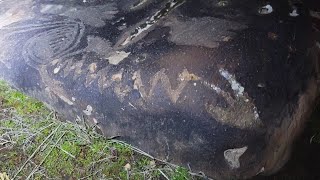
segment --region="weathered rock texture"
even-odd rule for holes
[[[97,125],[105,136],[115,136],[136,146],[158,158],[185,166],[189,165],[193,171],[202,171],[213,178],[246,178],[261,173],[273,173],[286,162],[292,142],[301,129],[314,104],[319,91],[319,42],[315,41],[308,11],[302,4],[289,3],[285,0],[275,0],[267,4],[260,4],[255,0],[232,0],[226,1],[210,0],[137,0],[133,1],[125,0],[55,0],[2,0],[0,4],[0,76],[18,89],[46,103],[70,119],[83,116],[90,122]]]

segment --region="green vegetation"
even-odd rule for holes
[[[59,121],[55,113],[49,110],[41,103],[10,88],[4,83],[0,81],[0,177],[6,178],[6,173],[10,178],[17,179],[105,179],[171,179],[175,180],[196,179],[200,178],[198,175],[190,173],[188,170],[156,159],[138,149],[123,142],[112,139],[107,139],[98,134],[93,127],[88,127],[83,119],[77,124]]]

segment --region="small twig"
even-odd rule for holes
[[[208,177],[202,172],[197,173],[189,172],[190,175],[194,176],[199,177],[206,180],[215,180],[213,179]]]
[[[87,176],[81,178],[78,180],[87,179],[92,176],[93,176],[98,173],[102,171],[102,169],[99,170]]]
[[[89,163],[93,165],[101,162],[102,162],[106,160],[110,160],[111,158],[115,158],[115,156],[109,156],[107,157],[94,162]]]
[[[36,132],[34,135],[34,136],[41,133],[43,130],[48,128],[57,123],[54,122],[44,127],[37,131]]]
[[[164,164],[169,165],[174,168],[180,167],[176,165],[160,159],[154,157],[138,148],[135,147],[122,141],[116,140],[110,140],[110,142],[113,142],[127,146],[133,150],[134,151],[142,155],[146,156],[159,162],[162,162]]]
[[[140,149],[133,146],[122,141],[116,140],[110,140],[110,142],[112,142],[120,144],[127,146],[133,150],[134,151],[140,154],[155,160],[169,166],[173,168],[178,168],[179,166],[168,162],[154,157],[147,153],[141,150]],[[208,179],[209,180],[213,180],[204,175],[201,175],[197,173],[189,172],[190,175],[199,177]],[[161,169],[158,171],[163,175],[161,172]]]
[[[129,170],[126,170],[127,174],[127,180],[131,180],[129,179],[130,177]]]
[[[61,124],[59,124],[59,126],[47,136],[45,140],[40,144],[32,154],[25,162],[20,168],[17,172],[12,179],[15,179],[20,172],[21,172],[24,167],[28,162],[29,161],[33,158],[33,155],[34,157],[44,143],[48,140],[56,133],[59,128],[60,128]]]
[[[76,157],[70,153],[60,147],[58,147],[60,150],[69,156],[74,159],[76,159]]]
[[[29,179],[36,171],[44,162],[49,155],[50,155],[54,148],[56,148],[57,145],[62,138],[66,133],[65,131],[58,139],[54,145],[46,155],[40,163],[40,164],[35,167],[26,179],[26,180],[30,180]]]
[[[170,180],[166,174],[160,169],[157,170],[168,180]]]

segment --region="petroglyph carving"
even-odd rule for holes
[[[187,69],[184,69],[182,73],[178,75],[180,76],[179,77],[180,81],[196,81],[201,79],[200,77],[192,73],[189,73]]]
[[[63,101],[69,105],[73,105],[74,103],[68,98],[67,94],[63,88],[62,85],[62,83],[49,77],[49,74],[45,66],[41,65],[39,68],[39,72],[41,76],[42,80],[42,81],[46,87],[45,88],[46,92],[49,94],[50,100],[56,103],[58,102],[57,99],[58,98]]]
[[[9,26],[4,27],[0,30],[4,33],[0,41],[1,44],[6,42],[6,47],[16,47],[22,51],[20,52],[6,51],[6,57],[9,57],[18,53],[21,53],[21,56],[25,59],[26,63],[33,67],[46,64],[56,59],[63,59],[73,55],[79,53],[79,44],[84,32],[84,25],[80,22],[68,19],[59,20],[53,21],[47,18],[43,18],[35,22],[31,20],[24,22],[20,22],[16,24]],[[1,60],[5,61],[4,59]]]
[[[91,63],[88,67],[88,72],[86,76],[86,80],[85,85],[87,87],[93,83],[97,78],[96,69],[97,71],[97,63]]]
[[[110,64],[116,65],[131,54],[123,51],[114,51],[110,42],[100,37],[92,36],[87,36],[87,39],[83,38],[85,30],[85,25],[81,22],[63,17],[59,18],[61,19],[55,20],[47,18],[42,18],[36,21],[29,20],[25,22],[20,22],[11,26],[6,26],[1,29],[4,33],[1,39],[0,43],[6,43],[5,47],[15,46],[20,48],[23,57],[27,64],[37,69],[37,66],[46,64],[57,59],[68,61],[72,56],[82,54],[88,52],[96,52],[100,57],[108,60]],[[65,70],[65,77],[71,69],[77,67],[69,64],[65,64],[54,70],[55,74],[59,73],[62,68],[66,65],[67,70]],[[15,54],[17,52],[3,51],[0,55],[2,57],[8,57]],[[84,41],[87,41],[87,47],[83,47],[79,44]],[[5,64],[6,59],[1,57],[1,61]],[[20,42],[23,38],[25,42]]]
[[[75,80],[80,76],[82,72],[82,68],[83,66],[84,60],[79,61],[75,62],[74,62],[71,60],[66,60],[68,61],[64,61],[61,66],[63,69],[63,73],[64,77],[67,77],[72,71],[73,73],[73,79]]]
[[[205,86],[210,88],[214,90],[217,94],[221,95],[227,101],[228,105],[227,107],[221,107],[211,104],[206,104],[205,106],[208,113],[214,117],[216,121],[233,126],[244,129],[249,128],[254,128],[258,127],[262,125],[257,109],[254,104],[250,101],[241,84],[236,81],[235,76],[231,74],[227,71],[223,69],[219,70],[221,76],[227,80],[235,94],[235,98],[230,95],[230,93],[224,91],[219,87],[213,84],[206,82],[202,82]]]
[[[116,7],[116,3],[112,2],[108,3],[103,4],[105,5],[91,6],[64,6],[57,4],[44,4],[40,5],[40,12],[44,14],[53,14],[58,15],[67,16],[73,19],[78,19],[85,23],[85,24],[96,27],[101,27],[105,25],[105,20],[109,20],[113,18],[118,12],[117,8]]]
[[[107,88],[111,86],[112,80],[111,82],[110,77],[109,79],[107,75],[108,69],[108,67],[107,67],[105,68],[104,68],[99,71],[98,71],[97,75],[98,81],[99,92],[102,93],[103,93],[103,91]]]
[[[118,98],[120,102],[123,102],[125,97],[132,91],[132,88],[130,86],[121,84],[122,83],[117,83],[114,88],[114,92]]]
[[[12,44],[12,46],[21,46],[21,45],[17,43],[22,43],[22,52],[22,56],[29,65],[33,67],[40,65],[46,64],[56,59],[63,59],[80,52],[77,52],[79,44],[84,32],[84,26],[82,23],[68,19],[54,21],[45,18],[40,20],[32,22],[28,22],[28,24],[20,23],[13,26],[9,26],[1,28],[7,33],[1,41],[5,41],[7,43]],[[16,38],[23,39],[27,38],[26,42],[13,41],[12,38]],[[18,38],[14,36],[18,34]]]
[[[138,89],[140,93],[142,98],[147,101],[151,99],[158,84],[161,83],[162,87],[165,88],[166,93],[170,99],[173,103],[176,103],[180,96],[180,95],[185,87],[189,81],[197,80],[201,78],[193,74],[191,74],[185,69],[179,76],[179,81],[180,81],[176,89],[173,89],[168,76],[166,75],[165,70],[166,69],[162,69],[154,75],[150,80],[148,84],[149,84],[150,88],[148,92],[142,81],[141,76],[140,70],[134,73],[133,77],[132,78],[134,81],[134,89]]]

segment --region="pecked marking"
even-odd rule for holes
[[[236,81],[235,76],[230,73],[227,70],[221,69],[219,71],[221,76],[226,79],[231,86],[235,94],[235,98],[228,92],[223,90],[215,84],[205,81],[201,80],[201,83],[206,87],[211,89],[217,93],[217,94],[222,96],[228,103],[228,107],[220,107],[210,103],[205,104],[206,111],[217,121],[223,124],[226,124],[243,129],[250,129],[259,127],[263,124],[259,116],[258,110],[257,108],[244,91],[244,87],[242,87],[240,83]]]
[[[133,81],[134,79],[134,89],[139,90],[141,97],[145,100],[150,100],[154,94],[154,92],[156,89],[156,85],[158,85],[158,83],[161,83],[162,87],[165,88],[166,92],[170,99],[173,103],[176,103],[180,96],[180,95],[186,86],[190,81],[195,81],[199,80],[199,77],[191,73],[190,73],[185,69],[180,73],[179,77],[179,81],[180,81],[176,89],[173,89],[168,76],[165,72],[165,69],[162,69],[156,73],[149,81],[150,89],[151,90],[147,91],[144,84],[143,83],[141,78],[141,74],[140,70],[135,72],[132,78]]]
[[[50,14],[66,16],[73,19],[79,19],[85,24],[95,27],[102,27],[106,25],[105,20],[109,20],[113,19],[118,12],[118,10],[115,2],[109,2],[102,5],[92,6],[64,6],[60,4],[52,5],[54,4],[41,4],[40,7],[40,12],[43,14]]]
[[[42,19],[42,20],[25,25],[26,24],[21,24],[9,27],[2,28],[8,32],[5,36],[8,38],[15,37],[15,35],[19,34],[19,36],[27,36],[35,32],[43,31],[32,36],[23,43],[22,52],[22,56],[28,65],[35,67],[41,65],[47,64],[52,61],[56,59],[63,59],[73,55],[79,53],[78,48],[85,29],[83,24],[79,22],[67,19],[60,21],[52,21],[49,19]],[[9,39],[8,43],[14,43],[10,41]]]

